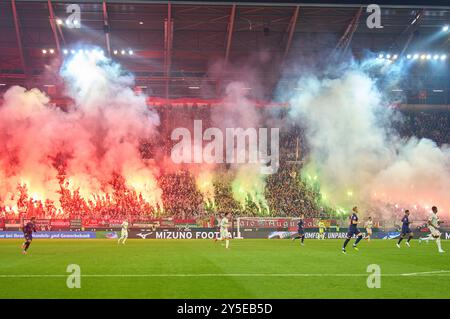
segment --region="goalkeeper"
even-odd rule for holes
[[[325,238],[325,232],[326,228],[324,223],[321,219],[318,224],[319,229],[319,233],[318,238],[320,240],[324,240]]]

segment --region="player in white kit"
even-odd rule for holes
[[[229,239],[231,236],[231,235],[228,230],[229,226],[229,221],[228,217],[230,216],[230,213],[226,213],[224,217],[221,219],[220,224],[220,236],[219,240],[221,241],[225,240],[226,244],[227,245],[225,245],[228,250],[229,247]]]
[[[365,235],[364,239],[367,239],[369,242],[372,235],[372,231],[373,223],[372,217],[369,217],[365,225],[366,231],[366,237]]]
[[[437,243],[439,253],[443,253],[446,252],[442,249],[441,245],[441,241],[440,236],[441,238],[441,233],[439,230],[439,224],[441,223],[438,216],[437,215],[438,210],[436,206],[433,206],[432,209],[432,213],[431,213],[429,218],[428,219],[428,227],[430,231],[430,235],[426,238],[424,239],[420,238],[419,241],[425,240],[427,241],[431,239],[432,240],[436,240],[436,245]]]
[[[121,233],[121,237],[118,239],[118,243],[119,245],[122,239],[122,244],[126,244],[125,243],[128,237],[128,230],[129,224],[126,220],[122,223],[121,227],[122,225]]]

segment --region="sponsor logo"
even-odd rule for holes
[[[136,222],[131,225],[135,228],[146,228],[155,229],[160,226],[159,222],[151,223],[140,222]]]
[[[61,227],[68,228],[70,225],[70,221],[64,220],[51,220],[50,223],[51,226],[54,227]]]
[[[192,239],[193,235],[192,232],[188,232],[172,231],[168,231],[166,232],[156,232],[156,238],[159,239]]]
[[[13,223],[15,224],[9,223],[5,223],[5,227],[8,228],[17,228],[21,227],[21,224],[19,223]]]
[[[273,217],[275,218],[253,219],[246,219],[244,218],[240,220],[240,226],[243,228],[278,228],[287,229],[290,231],[295,231],[297,228],[297,224],[299,219],[293,219],[279,218]],[[317,228],[320,219],[314,218],[304,218],[304,228]],[[335,227],[333,226],[337,221],[333,219],[322,219],[321,221],[325,224],[326,228]]]
[[[400,232],[390,232],[388,233],[387,233],[383,236],[380,238],[385,239],[391,240],[390,239],[398,238],[400,236]]]
[[[198,231],[196,232],[195,233],[195,239],[210,239],[219,238],[219,232],[212,232]],[[232,234],[229,232],[228,234],[231,239],[232,235]],[[233,237],[237,236],[235,235],[237,234],[233,234]]]
[[[191,231],[191,229],[189,225],[175,225],[175,228],[179,231]]]
[[[211,239],[218,238],[219,236],[219,232],[215,231],[184,231],[182,232],[178,231],[157,231],[155,234],[157,239]]]
[[[341,239],[346,238],[347,234],[344,232],[328,232],[327,234],[326,232],[326,237],[330,239]]]
[[[154,232],[151,232],[147,233],[139,233],[135,235],[143,239],[147,239],[145,238],[153,233]]]
[[[277,231],[278,232],[273,232],[268,235],[268,238],[271,239],[278,238],[276,239],[281,239],[288,238],[293,235],[295,234],[295,232]]]
[[[297,234],[297,232],[281,231],[277,231],[269,233],[268,238],[271,239],[282,239],[291,238],[292,236]],[[344,232],[326,232],[325,234],[325,238],[332,239],[341,239],[346,237],[346,233]],[[305,232],[305,238],[310,239],[318,238],[319,233],[317,232]]]
[[[33,234],[33,238],[42,239],[89,239],[96,238],[96,232],[70,232],[48,231],[44,232],[37,232]],[[23,233],[16,231],[0,231],[0,239],[14,239],[23,238]]]
[[[118,237],[117,233],[115,232],[107,232],[106,234],[105,232],[105,237],[108,239],[117,239]]]

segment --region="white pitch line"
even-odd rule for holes
[[[83,274],[79,275],[82,277],[367,277],[371,273],[351,274],[325,274],[291,273],[292,274],[275,273],[259,274],[244,273],[240,274]],[[380,274],[380,276],[385,277],[414,276],[450,276],[450,271],[445,271],[440,271],[402,274]],[[23,274],[25,275],[17,274],[13,274],[9,275],[0,275],[0,278],[35,278],[62,277],[66,277],[71,274],[64,275],[62,274]]]
[[[437,271],[421,272],[411,273],[407,273],[401,274],[404,276],[416,276],[432,274],[437,274],[450,273],[450,271],[448,270],[441,270]]]
[[[300,274],[258,274],[252,274],[247,274],[91,274],[79,275],[82,277],[332,277],[334,276],[339,277],[362,276],[368,276],[365,274]],[[17,277],[25,277],[23,278],[32,277],[66,277],[71,274],[63,275],[35,275],[0,275],[0,278]]]

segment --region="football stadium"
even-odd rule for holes
[[[374,4],[360,2],[228,1],[75,0],[1,0],[0,11],[0,299],[450,299],[450,5]]]

